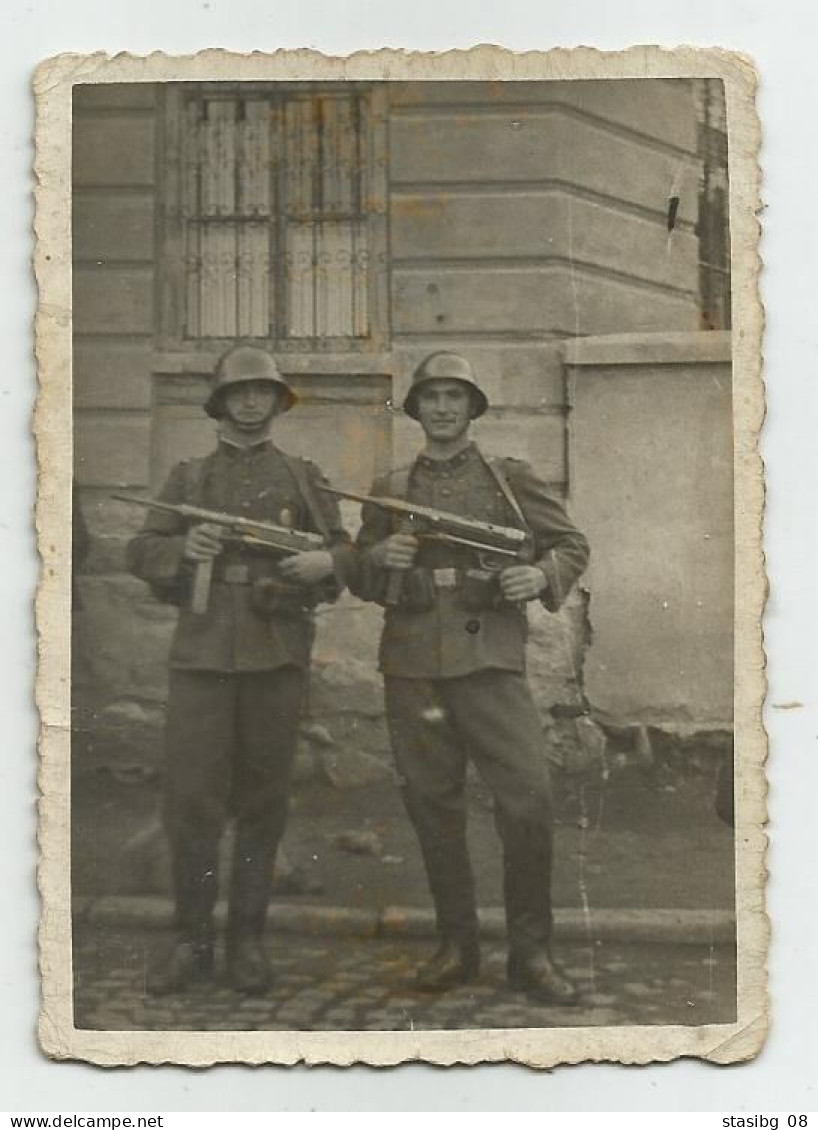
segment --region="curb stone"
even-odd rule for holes
[[[618,908],[596,909],[586,916],[581,909],[566,908],[554,910],[555,933],[559,939],[577,942],[597,941],[669,944],[733,944],[735,940],[735,919],[732,911],[721,909],[658,908],[654,909]],[[430,908],[395,906],[372,909],[276,902],[270,905],[268,924],[272,932],[368,937],[429,937],[435,934],[435,916]],[[170,898],[158,896],[87,896],[73,900],[73,913],[76,923],[150,929],[166,929],[172,925],[173,907]],[[480,909],[481,934],[487,938],[505,938],[505,916],[501,907]],[[221,901],[216,908],[216,924],[223,927],[226,921],[226,905]]]

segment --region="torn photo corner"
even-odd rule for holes
[[[440,54],[381,51],[334,59],[312,52],[57,56],[36,71],[37,499],[40,755],[40,1044],[45,1055],[94,1063],[465,1064],[509,1060],[540,1068],[591,1060],[644,1064],[688,1055],[724,1064],[754,1057],[767,1034],[763,613],[761,308],[758,289],[759,130],[752,63],[719,49],[514,52],[486,46]]]

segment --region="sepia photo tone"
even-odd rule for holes
[[[482,1035],[520,1033],[511,1056],[532,1062],[706,1054],[741,1029],[742,938],[756,955],[765,947],[737,926],[737,898],[759,910],[762,893],[736,881],[735,724],[737,452],[747,441],[736,429],[729,80],[697,71],[658,77],[453,78],[180,76],[149,81],[71,80],[70,420],[73,457],[71,568],[70,780],[64,885],[70,909],[70,1041],[44,1040],[51,1051],[104,1061],[252,1059],[392,1062],[415,1055],[443,1062],[502,1056]],[[257,1033],[254,1047],[194,1052],[189,1033]],[[341,1034],[406,1034],[382,1059]],[[554,1029],[578,1041],[568,1055],[527,1053]],[[304,1043],[309,1033],[332,1035],[331,1045]]]

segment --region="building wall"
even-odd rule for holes
[[[652,80],[647,98],[640,83],[423,83],[390,85],[387,129],[390,343],[380,355],[286,359],[296,381],[322,381],[315,426],[346,378],[367,411],[359,445],[376,451],[379,463],[408,461],[418,445],[417,426],[390,407],[401,403],[415,364],[434,349],[457,349],[471,358],[493,406],[476,430],[486,449],[526,457],[559,492],[568,489],[567,421],[562,342],[578,335],[695,330],[698,322],[696,214],[698,183],[695,107],[690,83]],[[161,700],[172,613],[151,601],[142,585],[122,574],[122,546],[142,515],[108,498],[111,488],[155,489],[167,464],[212,444],[212,426],[198,410],[215,357],[208,349],[160,354],[154,347],[160,265],[155,237],[162,127],[153,86],[85,86],[75,90],[74,369],[76,472],[96,546],[84,581],[88,646],[78,652],[77,682],[104,699]],[[379,702],[374,662],[379,612],[348,600],[323,616],[319,627],[317,702]],[[532,669],[544,704],[571,698],[584,631],[582,602],[577,601],[560,620],[533,624]],[[353,482],[342,428],[327,427],[320,461],[343,482]],[[316,451],[312,425],[292,433],[291,449]],[[670,199],[678,200],[672,233],[667,229]]]
[[[586,582],[590,590],[589,618],[594,641],[585,662],[585,688],[596,710],[613,722],[671,726],[678,730],[731,729],[733,713],[733,456],[730,334],[724,333],[590,337],[566,347],[571,402],[571,504],[579,522],[587,532],[594,551]]]
[[[95,538],[88,569],[96,575],[119,571],[124,532],[135,525],[139,517],[108,501],[107,494],[114,487],[143,488],[149,481],[155,288],[156,100],[154,85],[119,84],[75,87],[73,111],[73,300],[74,346],[73,369],[75,475],[81,485],[83,511]]]
[[[390,238],[393,350],[396,396],[402,395],[416,361],[433,348],[464,350],[475,363],[495,409],[479,428],[485,445],[527,456],[550,482],[565,485],[565,399],[558,343],[576,335],[697,329],[697,244],[694,230],[698,185],[695,109],[691,84],[671,80],[651,84],[648,98],[641,83],[416,83],[391,86],[389,133]],[[415,440],[412,432],[396,425],[397,458],[405,457]],[[668,236],[668,201],[675,194],[679,199],[675,230]]]
[[[74,399],[76,415],[75,442],[79,476],[88,486],[109,486],[115,483],[147,484],[150,441],[151,360],[154,319],[155,96],[152,84],[77,87],[74,102]]]
[[[501,444],[520,427],[525,448],[552,481],[565,482],[564,433],[564,396],[556,343],[576,335],[697,329],[697,246],[694,232],[698,187],[695,105],[693,87],[682,80],[651,81],[649,98],[637,80],[600,83],[396,83],[389,87],[388,161],[390,240],[391,346],[380,367],[393,379],[395,397],[401,396],[417,359],[433,348],[462,348],[473,358],[497,410],[484,430]],[[77,474],[85,487],[148,486],[150,475],[157,263],[154,244],[158,132],[155,88],[150,85],[81,86],[75,91],[74,362]],[[679,198],[673,234],[666,229],[669,199]],[[406,428],[398,428],[397,451],[406,447]]]

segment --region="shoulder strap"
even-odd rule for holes
[[[295,480],[299,492],[309,512],[315,527],[328,544],[332,535],[323,512],[320,507],[306,471],[305,461],[299,457],[280,452],[288,469]]]
[[[406,500],[408,496],[411,472],[414,465],[407,465],[407,466],[394,469],[387,475],[388,487],[391,496],[401,500]]]
[[[202,487],[207,459],[203,458],[185,459],[182,464],[185,501],[190,504],[197,505],[201,504]]]
[[[517,500],[511,488],[507,475],[507,461],[496,457],[484,457],[484,461],[491,472],[504,497],[524,529],[528,529],[529,525]]]

